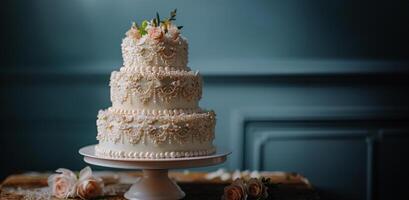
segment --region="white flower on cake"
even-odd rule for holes
[[[175,40],[179,39],[180,31],[176,26],[172,24],[169,28],[168,30],[169,34],[166,35],[168,35],[174,40]]]

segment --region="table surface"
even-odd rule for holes
[[[0,199],[49,199],[49,191],[47,185],[47,179],[49,173],[35,173],[30,173],[15,175],[11,175],[4,180],[0,186]],[[170,171],[169,176],[178,182],[179,186],[185,191],[186,195],[185,199],[193,199],[197,200],[206,199],[221,199],[224,187],[231,183],[231,180],[221,180],[219,176],[210,180],[207,176],[208,174],[204,172],[174,172]],[[308,200],[319,199],[318,195],[306,178],[296,173],[274,172],[260,172],[261,176],[271,178],[272,182],[278,185],[274,188],[273,195],[268,199],[299,200]],[[105,181],[104,196],[102,199],[124,199],[123,194],[137,178],[141,176],[141,172],[95,172],[95,175],[99,176]]]

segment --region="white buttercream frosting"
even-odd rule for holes
[[[110,80],[112,106],[106,110],[101,110],[98,115],[97,126],[98,130],[97,139],[99,143],[95,148],[97,155],[103,157],[134,159],[154,159],[202,156],[216,153],[213,145],[215,124],[215,112],[202,110],[198,105],[202,92],[202,79],[198,72],[192,72],[188,65],[188,41],[180,35],[179,28],[170,23],[166,26],[152,26],[151,21],[143,34],[135,23],[121,43],[124,65],[119,71],[112,72]]]
[[[112,72],[110,84],[111,90],[111,99],[114,108],[128,110],[153,110],[186,109],[197,109],[202,93],[202,80],[199,74],[189,71],[169,71],[161,70],[154,72],[150,71],[128,70],[123,70],[126,68],[122,68],[119,72],[116,71]]]
[[[125,67],[134,68],[144,68],[157,67],[161,68],[170,67],[183,70],[187,68],[188,58],[188,43],[186,39],[182,37],[179,37],[175,39],[166,37],[159,41],[154,40],[145,35],[141,39],[137,40],[131,37],[125,37],[122,42],[122,52],[124,64]]]

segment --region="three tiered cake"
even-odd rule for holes
[[[142,158],[154,159],[201,156],[213,154],[216,150],[212,143],[214,139],[215,115],[213,111],[204,111],[198,105],[202,92],[202,80],[199,74],[190,70],[187,66],[188,60],[188,44],[186,39],[180,35],[180,28],[174,25],[176,10],[174,10],[168,19],[161,20],[158,15],[154,20],[144,21],[139,27],[135,22],[122,41],[122,52],[124,64],[119,71],[112,72],[110,80],[112,107],[99,111],[97,122],[97,139],[99,143],[95,148],[96,155],[100,157],[137,159]]]

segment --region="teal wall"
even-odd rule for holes
[[[216,146],[233,151],[226,164],[206,169],[211,171],[217,168],[286,171],[295,171],[304,175],[329,199],[386,199],[407,197],[408,184],[400,181],[408,178],[408,114],[409,98],[407,94],[409,55],[408,1],[275,1],[181,1],[135,0],[131,1],[93,0],[54,1],[50,0],[27,1],[6,1],[0,8],[2,29],[0,63],[0,147],[3,157],[0,162],[0,179],[11,173],[29,170],[51,170],[60,167],[79,169],[85,165],[77,151],[82,146],[96,143],[96,115],[99,109],[109,107],[109,73],[121,67],[120,41],[133,19],[139,21],[153,16],[156,11],[167,13],[174,8],[178,8],[177,23],[184,25],[183,33],[190,41],[190,67],[201,71],[205,84],[201,107],[214,109],[217,113]]]
[[[283,1],[259,0],[254,1],[236,0],[215,0],[197,1],[179,0],[169,1],[147,0],[123,0],[119,1],[107,0],[76,0],[64,1],[42,0],[35,1],[22,0],[18,1],[6,1],[2,7],[2,20],[5,48],[3,53],[8,57],[1,62],[10,67],[15,65],[37,67],[69,65],[87,62],[114,61],[114,66],[94,66],[113,69],[121,65],[119,45],[124,34],[133,20],[139,21],[152,17],[157,10],[165,17],[172,8],[179,8],[177,22],[184,26],[183,34],[190,40],[190,51],[191,65],[204,70],[207,66],[200,62],[234,60],[240,59],[249,60],[335,59],[407,59],[409,50],[408,43],[407,10],[409,6],[407,1],[355,1],[351,0],[337,1],[314,0],[310,1],[295,0]]]

